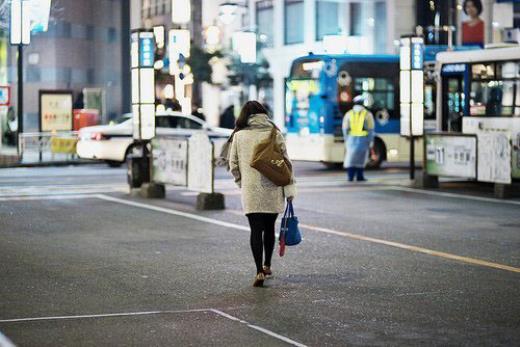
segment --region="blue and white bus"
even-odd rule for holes
[[[409,141],[400,135],[399,80],[399,55],[311,55],[296,59],[293,63],[286,84],[286,104],[285,125],[287,132],[287,146],[290,157],[296,160],[315,161],[322,162],[328,166],[335,166],[343,162],[345,151],[341,128],[343,116],[353,107],[352,99],[359,94],[363,94],[372,101],[369,109],[374,114],[376,136],[370,157],[369,167],[379,167],[383,161],[404,161],[409,159]],[[435,83],[430,83],[425,86],[425,128],[435,128]],[[416,159],[422,158],[422,146],[417,145]]]

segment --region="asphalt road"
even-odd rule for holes
[[[196,194],[172,187],[164,200],[147,200],[129,197],[125,183],[125,168],[111,169],[101,165],[55,168],[0,169],[0,347],[3,335],[19,346],[315,346],[520,345],[520,200],[501,201],[490,198],[489,187],[447,183],[444,191],[418,191],[407,187],[407,172],[397,168],[368,172],[369,184],[346,184],[343,171],[326,171],[316,164],[296,163],[299,194],[294,204],[302,225],[303,243],[287,252],[285,257],[274,256],[274,276],[264,288],[253,288],[254,266],[248,243],[247,221],[240,211],[240,196],[226,172],[218,171],[216,188],[226,194],[226,211],[195,211]]]

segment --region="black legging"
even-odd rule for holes
[[[250,241],[252,251],[257,269],[257,273],[263,272],[262,263],[263,251],[265,247],[265,259],[264,266],[271,266],[271,261],[275,243],[275,224],[278,214],[272,213],[251,213],[246,215],[249,221],[251,230]],[[261,236],[263,231],[263,237]]]

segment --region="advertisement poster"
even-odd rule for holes
[[[445,176],[460,177],[477,179],[477,140],[476,136],[456,136],[437,134],[428,134],[426,137],[426,170],[429,175],[438,176]]]
[[[68,91],[40,91],[40,129],[42,132],[65,131],[71,131],[73,127],[73,101],[72,92]]]
[[[188,166],[188,189],[195,191],[209,193],[213,193],[213,146],[207,134],[200,132],[202,133],[197,133],[191,136],[189,140],[189,158],[191,159]]]
[[[155,182],[183,186],[187,186],[187,182],[188,144],[187,140],[183,139],[161,138],[154,138],[152,141],[152,180]]]
[[[479,151],[478,156],[478,181],[488,182],[509,184],[512,182],[511,161],[511,146],[509,137],[503,133],[498,132],[494,133],[478,134]]]

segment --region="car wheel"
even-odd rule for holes
[[[328,169],[334,170],[338,170],[343,168],[343,163],[329,162],[322,162],[323,165]]]
[[[107,163],[109,167],[116,168],[121,166],[124,162],[113,161],[111,160],[107,160],[106,163]]]
[[[367,164],[367,168],[370,169],[376,169],[380,168],[382,163],[386,158],[386,147],[384,143],[379,137],[374,140],[374,144],[372,148],[370,148],[369,156],[369,160]]]

